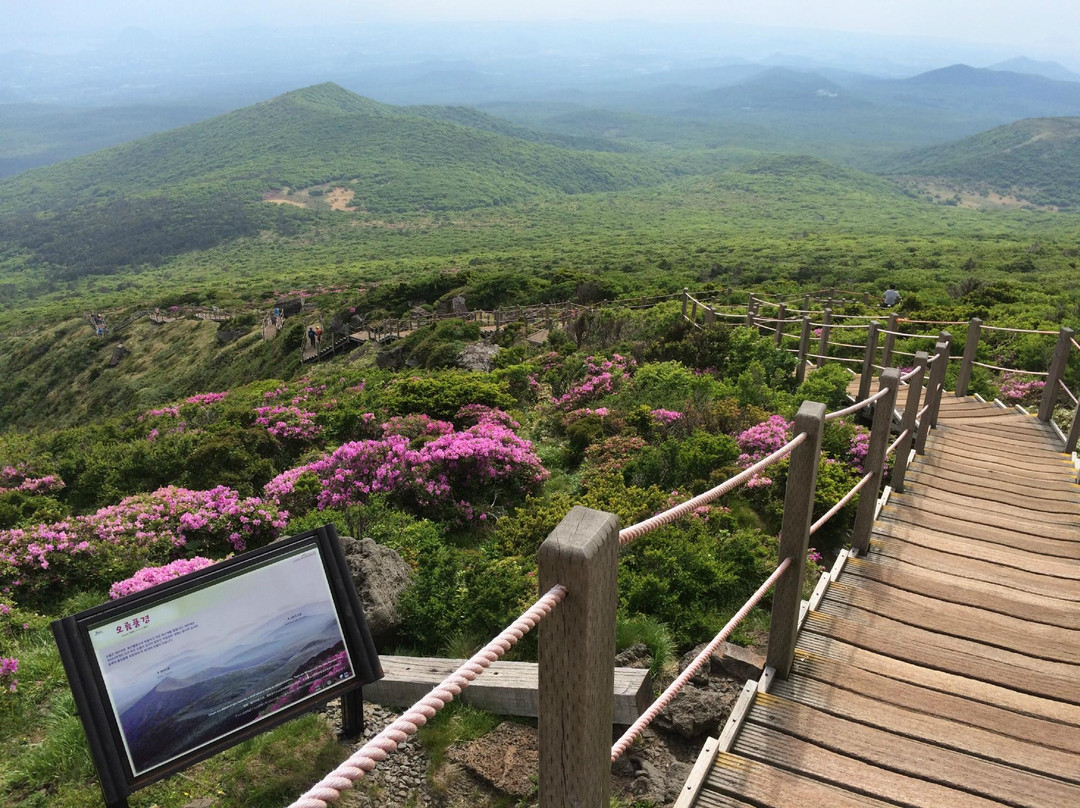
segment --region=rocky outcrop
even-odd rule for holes
[[[490,372],[495,368],[494,360],[500,351],[500,347],[482,342],[478,342],[466,346],[458,355],[456,361],[458,366],[466,370],[481,372]]]
[[[376,646],[380,646],[393,635],[400,622],[397,606],[401,596],[410,583],[411,567],[396,551],[369,538],[356,539],[349,537],[341,537],[341,542],[350,574],[362,603],[367,624]]]

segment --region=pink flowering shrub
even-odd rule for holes
[[[32,493],[42,494],[57,491],[64,488],[64,481],[56,475],[47,475],[40,477],[31,476],[33,473],[25,463],[21,463],[14,466],[7,466],[0,469],[0,494],[11,492]]]
[[[432,514],[447,511],[462,519],[486,520],[492,507],[503,500],[515,500],[536,489],[548,474],[534,453],[530,442],[520,438],[504,424],[505,414],[494,409],[475,424],[463,430],[423,417],[390,420],[383,429],[402,427],[412,434],[421,433],[416,439],[404,434],[386,434],[382,439],[349,442],[310,464],[284,472],[266,485],[263,492],[280,504],[301,505],[321,509],[346,507],[366,502],[374,494],[387,494],[399,502]],[[309,494],[302,497],[304,486]]]
[[[777,415],[773,415],[766,420],[742,432],[735,438],[741,452],[737,460],[740,467],[747,468],[783,447],[792,438],[790,433],[795,423]],[[751,490],[771,485],[773,480],[765,474],[756,474],[746,483],[746,487]]]
[[[284,439],[313,440],[322,432],[322,426],[315,421],[316,413],[302,409],[295,405],[270,405],[256,408],[255,412],[256,416],[254,423],[265,428],[270,435]]]
[[[583,404],[612,394],[626,381],[630,378],[630,369],[634,364],[633,360],[614,354],[610,360],[598,359],[592,355],[586,359],[586,374],[584,380],[570,387],[563,395],[556,398],[552,402],[556,408],[565,411],[571,411],[578,408]]]
[[[18,683],[15,676],[19,666],[19,659],[12,657],[0,657],[0,692],[6,691],[12,693],[16,692]]]
[[[185,399],[185,403],[201,406],[206,406],[221,401],[229,395],[229,391],[199,394],[191,396]]]
[[[669,426],[683,417],[683,413],[676,411],[661,409],[653,409],[649,413],[656,424],[662,426]]]
[[[161,566],[145,567],[129,578],[116,582],[109,588],[109,598],[115,599],[141,591],[155,585],[213,565],[217,561],[200,556],[189,559],[180,559]]]
[[[8,586],[13,596],[24,606],[37,606],[63,596],[71,589],[101,589],[149,564],[161,563],[199,553],[219,556],[265,544],[277,537],[289,515],[279,510],[276,502],[242,497],[232,489],[220,486],[203,492],[168,486],[152,493],[133,496],[89,515],[75,517],[54,523],[0,531],[0,586]]]
[[[391,418],[381,426],[383,435],[388,436],[394,435],[403,436],[412,441],[427,439],[433,439],[442,435],[448,434],[454,430],[453,423],[434,419],[425,414],[412,414],[403,416],[396,416]]]
[[[1046,384],[1044,380],[1038,379],[1031,379],[1022,375],[1006,373],[1001,376],[998,387],[998,397],[1004,402],[1011,405],[1030,406],[1040,402]]]

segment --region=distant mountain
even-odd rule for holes
[[[994,194],[1001,198],[1061,208],[1080,207],[1080,117],[1027,119],[958,141],[907,153],[895,159],[887,168],[888,174],[921,180],[924,184],[945,183],[953,190],[979,196]]]
[[[693,96],[689,101],[697,109],[716,110],[815,111],[868,106],[867,102],[855,96],[834,82],[816,73],[806,73],[784,68],[773,68],[757,74],[734,86],[723,87]]]
[[[978,116],[983,116],[1003,122],[1029,117],[1055,117],[1080,115],[1080,84],[1054,80],[1040,76],[978,68],[957,64],[905,79],[864,82],[852,90],[879,104],[911,108],[938,109]]]
[[[327,83],[292,92],[212,119],[0,181],[0,240],[27,248],[65,273],[82,274],[111,271],[112,267],[159,262],[171,254],[208,247],[266,229],[295,227],[296,219],[310,214],[295,207],[317,198],[290,199],[287,192],[315,188],[318,197],[334,183],[348,190],[351,208],[375,215],[489,207],[543,195],[606,191],[662,182],[680,171],[636,155],[573,149],[542,142],[553,138],[525,133],[509,124],[502,128],[487,116],[456,111],[413,110],[379,103]],[[271,198],[295,204],[268,205],[261,200]]]
[[[1053,61],[1039,61],[1022,56],[992,65],[988,69],[999,71],[1006,71],[1024,74],[1037,75],[1060,81],[1080,82],[1080,75]]]

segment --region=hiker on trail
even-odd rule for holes
[[[897,290],[895,284],[890,284],[883,297],[883,307],[892,307],[896,305],[900,302],[901,298],[900,294]]]
[[[315,329],[316,339],[320,344],[323,332],[321,325],[316,325]]]
[[[314,349],[316,342],[316,332],[314,327],[309,327],[307,334],[309,339],[311,348]]]

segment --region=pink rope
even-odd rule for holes
[[[808,535],[812,535],[821,527],[845,505],[868,483],[873,476],[873,473],[867,473],[848,493],[825,514],[810,527]]]
[[[504,654],[566,597],[567,589],[561,585],[556,585],[513,623],[396,720],[290,805],[290,808],[326,808],[341,797],[342,791],[352,788],[356,781],[375,768],[378,762],[385,759],[466,687],[492,663]]]
[[[973,361],[972,364],[987,369],[1024,375],[1044,376],[1048,376],[1049,372],[1032,371],[994,366],[989,364]]]
[[[904,439],[909,436],[910,430],[906,429],[901,432],[897,438],[886,450],[886,455],[893,453]]]
[[[859,411],[882,398],[888,393],[888,387],[882,387],[878,392],[864,400],[856,403],[846,408],[836,411],[825,414],[825,421],[833,420]]]
[[[1055,335],[1059,333],[1058,331],[1028,329],[982,325],[980,329],[995,331],[1044,335]]]
[[[671,701],[719,646],[758,603],[790,565],[793,560],[789,557],[783,560],[772,574],[758,589],[736,614],[731,618],[722,630],[702,651],[686,669],[624,734],[611,748],[611,763],[615,762],[654,719]]]
[[[619,536],[620,544],[626,544],[657,528],[671,523],[691,512],[696,508],[709,503],[734,489],[752,477],[759,471],[779,461],[789,454],[808,437],[805,432],[795,437],[784,446],[760,461],[708,491],[641,522],[621,530]]]
[[[900,382],[907,382],[916,376],[923,370],[921,367],[917,367],[905,374],[900,377]]]
[[[1072,401],[1074,405],[1080,405],[1080,400],[1078,400],[1077,396],[1073,394],[1063,380],[1059,379],[1058,382],[1061,388],[1068,396]]]

